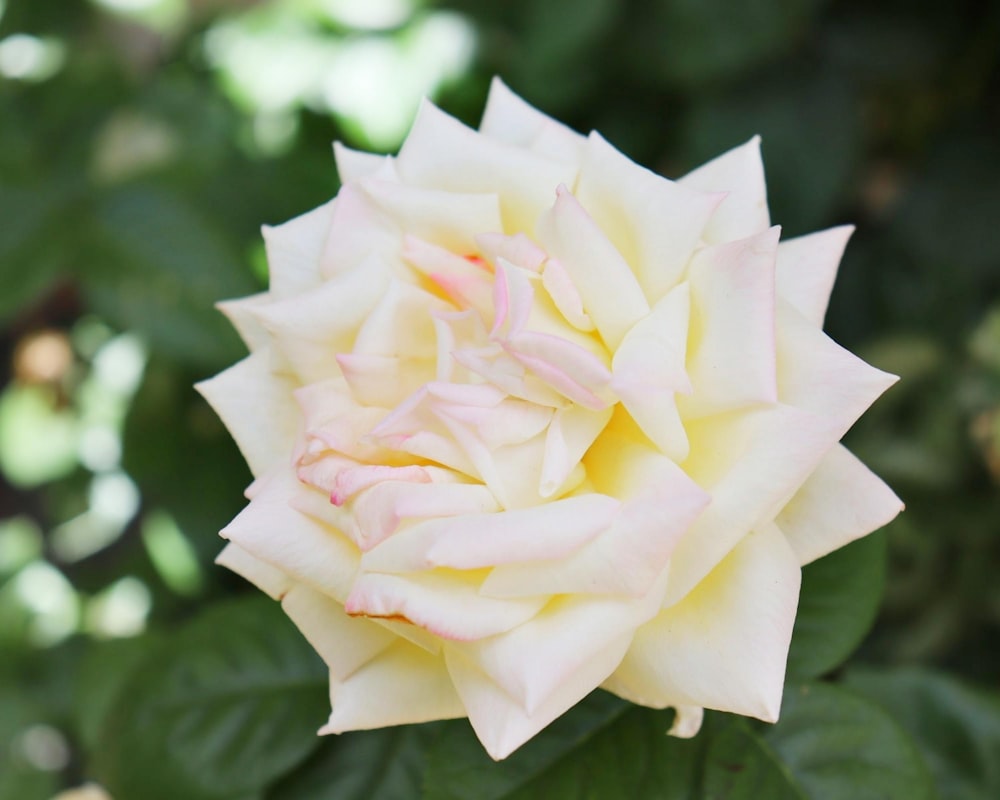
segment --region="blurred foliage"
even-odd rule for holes
[[[444,797],[573,797],[603,779],[591,766],[634,758],[657,767],[633,787],[605,787],[608,797],[681,797],[686,765],[704,760],[697,791],[735,797],[855,797],[850,776],[894,797],[929,797],[928,773],[942,798],[1000,797],[1000,491],[1000,3],[831,0],[511,0],[501,3],[411,0],[0,0],[0,353],[6,368],[0,382],[0,800],[34,800],[93,778],[109,783],[121,799],[153,797],[143,782],[153,775],[164,798],[373,798]],[[859,226],[842,266],[826,326],[834,337],[904,379],[858,425],[847,441],[906,500],[907,512],[880,537],[857,544],[806,569],[782,723],[770,729],[713,715],[694,742],[649,737],[668,726],[670,713],[636,709],[597,695],[503,766],[490,769],[461,724],[383,731],[316,741],[311,734],[326,703],[322,673],[285,621],[258,601],[221,600],[241,591],[242,582],[210,564],[220,545],[215,533],[238,509],[249,474],[226,432],[190,386],[239,358],[242,346],[212,304],[261,289],[267,276],[257,226],[283,220],[325,201],[337,188],[329,141],[393,149],[424,92],[474,125],[492,75],[581,131],[596,129],[636,160],[673,177],[755,133],[762,134],[772,213],[789,237],[845,221]],[[846,686],[800,682],[836,675],[879,609],[884,571],[885,593],[876,625],[844,673]],[[824,718],[825,740],[809,739],[809,718]],[[220,697],[212,688],[235,681],[242,691]],[[198,708],[182,701],[199,685]]]

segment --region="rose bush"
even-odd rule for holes
[[[632,163],[596,133],[583,137],[539,113],[495,80],[478,133],[425,103],[398,157],[378,157],[335,148],[343,186],[335,200],[264,234],[271,272],[269,292],[222,305],[251,350],[248,358],[199,387],[230,429],[255,475],[246,509],[222,532],[229,543],[218,559],[280,602],[330,668],[331,715],[323,733],[467,716],[490,755],[501,759],[598,686],[647,707],[677,707],[674,734],[693,735],[705,707],[776,720],[803,565],[888,522],[902,506],[891,490],[837,442],[894,379],[839,347],[820,330],[848,227],[781,242],[769,218],[762,165],[756,138],[672,183]]]

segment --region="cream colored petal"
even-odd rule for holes
[[[565,484],[579,464],[584,455],[607,425],[613,414],[611,406],[598,412],[579,406],[573,405],[556,411],[546,432],[544,455],[539,491],[542,497],[551,497]]]
[[[408,621],[442,638],[465,641],[496,635],[528,621],[546,604],[548,597],[504,599],[486,597],[479,594],[477,584],[450,571],[400,575],[370,572],[361,574],[355,582],[345,602],[345,609],[349,615]]]
[[[345,271],[351,270],[374,257],[390,264],[399,252],[403,234],[398,225],[372,198],[358,183],[350,183],[341,187],[336,198],[336,205],[326,242],[320,260],[320,271],[323,278],[331,278]]]
[[[479,131],[488,137],[516,146],[534,150],[553,159],[577,163],[586,139],[566,126],[534,108],[510,90],[498,77],[493,77],[486,106]]]
[[[376,175],[384,171],[387,164],[391,164],[392,160],[391,156],[384,156],[351,149],[339,142],[334,142],[333,148],[338,174],[342,184]]]
[[[559,260],[568,273],[581,297],[585,311],[593,321],[607,347],[614,351],[630,328],[650,310],[642,290],[629,266],[595,221],[565,187],[560,187],[555,204],[539,221],[537,232],[540,240],[550,255]]]
[[[370,571],[402,573],[440,568],[471,570],[503,564],[562,558],[593,539],[608,528],[621,506],[618,501],[605,495],[587,494],[558,500],[531,508],[493,513],[462,513],[421,522],[400,531],[365,554],[362,560],[363,568]]]
[[[331,694],[332,712],[327,724],[320,729],[320,735],[463,717],[465,712],[441,656],[433,655],[410,643],[401,640],[394,643],[377,657],[342,681],[331,678]]]
[[[229,569],[244,578],[273,599],[279,600],[293,587],[293,581],[284,572],[265,561],[261,561],[233,542],[228,542],[216,558],[215,563]]]
[[[257,558],[273,565],[293,578],[342,601],[348,594],[356,572],[360,556],[355,546],[337,530],[296,509],[296,496],[316,492],[301,485],[289,470],[279,469],[262,479],[249,504],[220,534]]]
[[[366,620],[348,617],[341,603],[303,584],[296,584],[282,599],[282,608],[329,667],[332,677],[339,682],[344,680],[382,653],[399,639],[376,623]]]
[[[196,389],[202,394],[226,425],[255,476],[259,476],[276,465],[290,464],[300,421],[300,416],[292,393],[295,387],[287,377],[274,374],[270,368],[270,358],[268,350],[259,350],[212,378],[196,385]]]
[[[836,445],[825,457],[796,494],[782,510],[775,520],[803,566],[887,524],[903,509],[903,503],[888,486],[842,445]]]
[[[611,387],[642,430],[659,449],[680,464],[688,455],[688,442],[675,399],[675,393],[690,393],[692,388],[685,367],[690,311],[690,291],[686,281],[668,292],[654,307],[650,314],[638,322],[626,335],[613,358]]]
[[[841,258],[855,227],[846,225],[781,242],[778,247],[776,265],[776,285],[778,295],[790,303],[806,318],[821,328]]]
[[[551,203],[552,194],[559,184],[573,185],[576,175],[576,165],[557,162],[519,147],[504,143],[473,131],[425,101],[397,159],[397,170],[405,183],[425,188],[466,193],[496,192],[500,198],[504,232],[511,234],[519,232],[531,233],[539,216]]]
[[[737,713],[772,722],[778,719],[788,650],[796,610],[801,575],[797,560],[781,533],[773,525],[749,535],[682,603],[665,610],[638,630],[630,649],[606,688],[641,705],[656,707],[681,704]]]
[[[449,672],[476,734],[490,756],[496,760],[505,758],[597,687],[615,668],[621,657],[620,640],[585,662],[564,681],[531,713],[504,691],[480,669],[458,652],[458,648],[445,647],[445,656]]]
[[[694,390],[691,396],[677,399],[682,415],[686,419],[776,400],[774,263],[779,229],[773,228],[750,238],[704,249],[695,256],[690,267],[691,323],[687,368]]]
[[[321,282],[320,263],[331,227],[338,200],[332,200],[327,203],[278,226],[263,226],[262,231],[265,242],[269,271],[269,287],[271,295],[276,299],[282,299],[310,290]]]
[[[761,233],[770,227],[764,171],[760,151],[760,137],[754,136],[750,141],[725,153],[686,175],[678,182],[685,186],[707,192],[724,192],[728,195],[712,216],[702,234],[704,240],[710,244],[717,244],[740,239]]]
[[[500,207],[497,195],[486,189],[479,193],[460,193],[455,191],[424,188],[371,179],[366,179],[358,183],[372,200],[393,222],[403,234],[408,234],[462,255],[478,253],[475,237],[478,233],[501,230]]]
[[[340,375],[336,354],[350,351],[359,328],[382,298],[390,281],[388,265],[374,257],[355,268],[341,272],[310,293],[264,306],[254,313],[274,338],[275,346],[289,362],[303,383],[313,383]]]
[[[272,301],[272,297],[267,291],[242,298],[231,300],[221,301],[215,305],[226,316],[236,329],[248,349],[252,352],[266,348],[270,342],[270,336],[253,313],[258,308]]]
[[[596,221],[633,270],[650,304],[654,304],[682,279],[690,259],[711,216],[724,198],[722,194],[706,192],[668,180],[636,164],[613,147],[597,133],[591,133],[586,145],[575,195],[581,204]]]

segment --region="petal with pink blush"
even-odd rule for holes
[[[567,270],[558,259],[552,258],[547,261],[542,272],[542,283],[559,312],[569,324],[578,330],[588,332],[595,330],[594,323],[588,314],[584,311],[583,302]]]
[[[779,230],[774,227],[756,236],[704,249],[695,255],[690,268],[691,322],[687,368],[694,390],[692,395],[678,400],[683,416],[689,418],[727,411],[759,403],[774,403],[778,397],[776,382],[774,266]]]
[[[539,239],[551,257],[558,259],[567,271],[583,302],[584,310],[592,320],[608,348],[614,350],[629,329],[649,312],[649,306],[632,270],[598,225],[564,186],[559,187],[555,204],[539,219],[537,230]]]
[[[461,576],[435,572],[401,575],[366,572],[358,576],[345,602],[345,611],[352,616],[391,619],[410,622],[444,639],[466,641],[496,635],[526,622],[536,615],[549,599],[545,596],[528,598],[504,599],[486,597],[479,594],[477,585]]]
[[[764,170],[760,152],[760,136],[755,136],[747,142],[727,152],[689,173],[678,181],[681,185],[707,192],[723,192],[727,195],[710,219],[702,234],[703,239],[711,245],[741,239],[765,232],[770,226]]]
[[[372,660],[341,681],[331,674],[331,694],[332,712],[327,723],[319,730],[321,735],[462,717],[466,715],[441,656],[432,654],[406,641],[398,640]]]
[[[605,495],[588,494],[567,498],[535,507],[494,513],[462,514],[423,521],[402,530],[365,554],[361,567],[367,571],[401,573],[442,568],[472,570],[504,564],[545,560],[564,557],[593,539],[608,528],[621,506],[621,502]]]
[[[295,509],[296,495],[315,491],[302,486],[289,471],[279,470],[267,476],[249,504],[220,534],[257,558],[271,564],[295,579],[339,600],[347,596],[355,575],[360,556],[354,545],[339,531]],[[281,536],[275,535],[276,530],[285,533]]]
[[[358,495],[352,509],[357,521],[361,536],[359,545],[363,551],[368,551],[396,532],[403,520],[472,515],[500,511],[500,506],[492,494],[483,484],[456,482],[456,474],[434,467],[423,467],[434,479],[428,484],[388,481],[374,486]]]
[[[276,347],[288,361],[303,383],[311,383],[329,378],[339,373],[335,359],[336,353],[349,351],[357,330],[383,296],[390,281],[387,265],[373,257],[355,269],[342,272],[306,295],[262,306],[254,312],[262,324],[273,336]]]
[[[665,610],[638,631],[628,653],[605,687],[625,698],[646,706],[690,705],[737,713],[772,722],[778,718],[788,650],[799,594],[800,570],[796,558],[778,530],[771,525],[748,536],[683,602]]]
[[[401,236],[398,226],[357,183],[350,183],[343,186],[338,194],[326,242],[320,260],[320,271],[324,279],[332,278],[341,273],[355,268],[374,256],[385,261],[390,261],[399,248]]]
[[[531,372],[548,385],[571,400],[593,410],[600,410],[608,407],[612,402],[608,390],[612,375],[606,364],[591,352],[561,337],[528,331],[510,336],[504,344],[505,350]]]
[[[555,411],[545,435],[544,461],[542,468],[539,492],[542,497],[550,498],[562,488],[578,466],[584,455],[607,425],[613,414],[612,407],[596,411],[573,405]]]
[[[437,363],[436,358],[400,358],[395,356],[345,353],[336,355],[336,362],[349,386],[352,397],[360,405],[390,408],[396,405],[428,382],[436,379]]]
[[[700,236],[725,195],[707,192],[668,180],[636,164],[613,147],[597,133],[591,133],[586,145],[578,183],[575,193],[580,202],[601,226],[616,248],[631,266],[650,304],[654,304],[682,279],[688,263],[700,240]]]
[[[818,327],[822,327],[827,307],[839,265],[848,241],[854,230],[853,226],[845,225],[781,242],[778,247],[776,265],[776,285],[778,294]]]
[[[546,253],[526,235],[521,232],[511,235],[495,232],[485,232],[477,235],[476,240],[480,251],[489,263],[495,263],[501,258],[513,265],[536,273],[540,271],[547,257]]]
[[[275,464],[289,463],[300,423],[300,416],[292,396],[293,384],[286,376],[274,374],[270,366],[270,353],[266,350],[258,350],[233,366],[212,378],[195,385],[217,414],[222,418],[255,476],[259,476]]]
[[[903,503],[887,485],[841,444],[830,450],[804,484],[778,515],[775,521],[803,566],[887,524],[903,509]]]
[[[493,276],[487,268],[442,248],[408,235],[404,240],[403,259],[421,274],[431,281],[460,309],[475,309],[486,319],[492,314],[493,308],[492,286]]]

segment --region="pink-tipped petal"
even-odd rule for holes
[[[781,242],[778,247],[776,265],[776,285],[778,294],[818,327],[822,326],[830,296],[840,261],[854,227],[846,225]]]

